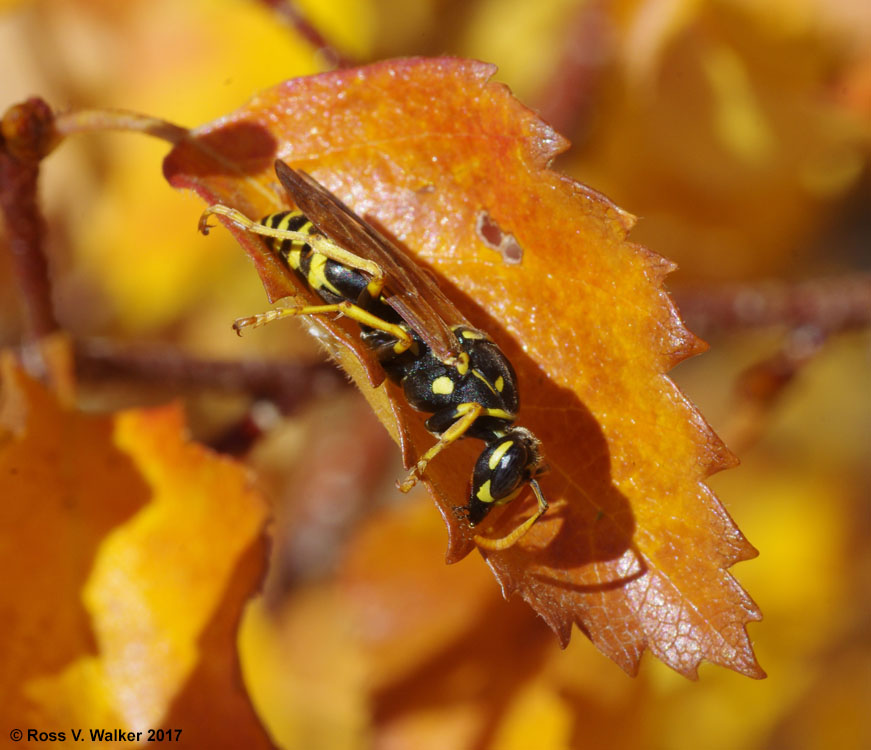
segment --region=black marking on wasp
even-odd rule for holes
[[[362,341],[374,352],[387,376],[401,386],[411,407],[430,414],[425,427],[440,439],[423,454],[399,486],[404,493],[412,488],[431,460],[459,438],[474,437],[486,443],[473,470],[468,504],[454,510],[473,527],[480,523],[494,506],[511,502],[528,483],[538,500],[537,512],[502,538],[473,537],[478,546],[492,550],[506,549],[518,541],[549,508],[536,479],[544,470],[538,439],[527,429],[514,425],[519,403],[515,372],[507,358],[486,333],[473,328],[431,278],[405,253],[306,173],[294,170],[279,160],[275,162],[276,175],[299,210],[274,213],[255,223],[235,210],[219,204],[207,209],[200,221],[201,231],[208,232],[207,216],[218,213],[248,231],[264,236],[271,249],[319,295],[324,304],[276,309],[236,321],[234,328],[256,327],[287,316],[341,313],[360,324]]]

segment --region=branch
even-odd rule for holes
[[[775,326],[785,326],[792,329],[813,327],[825,335],[868,326],[871,322],[871,275],[852,274],[847,276],[798,282],[770,281],[692,287],[673,290],[673,296],[691,329],[703,336],[734,330]]]
[[[224,361],[198,358],[170,346],[120,344],[115,342],[91,339],[74,342],[74,353],[77,372],[82,379],[101,382],[109,379],[158,384],[175,388],[212,389],[247,393],[256,398],[269,398],[285,413],[296,410],[302,403],[345,387],[348,382],[334,366],[326,362],[301,363],[293,361]]]
[[[296,7],[292,0],[260,0],[267,6],[274,11],[279,18],[291,27],[310,44],[315,48],[316,52],[322,56],[330,69],[337,68],[345,68],[353,66],[357,63],[337,50],[305,17]]]
[[[2,210],[17,283],[26,313],[25,339],[35,341],[59,329],[52,302],[50,276],[45,250],[45,227],[37,199],[37,192],[40,163],[64,137],[76,133],[104,130],[124,130],[148,134],[175,144],[189,135],[186,129],[160,119],[123,111],[103,110],[83,110],[55,115],[47,103],[38,98],[31,98],[8,109],[3,115],[0,142],[0,210]]]
[[[37,201],[37,191],[40,159],[57,143],[58,137],[53,127],[53,117],[50,109],[42,100],[33,98],[11,108],[3,116],[0,143],[0,202],[16,279],[25,313],[25,340],[35,341],[59,329],[52,304],[49,272],[45,252],[45,226]]]
[[[739,454],[747,450],[763,435],[771,417],[790,385],[803,369],[822,349],[827,339],[826,334],[811,325],[793,330],[778,350],[772,355],[749,366],[739,375],[733,391],[733,403],[723,434],[731,448]]]
[[[571,134],[577,148],[589,123],[595,92],[602,78],[603,70],[613,55],[614,35],[608,15],[600,2],[582,4],[569,20],[560,59],[538,97],[538,110],[542,118],[560,133]]]
[[[852,274],[847,276],[798,282],[768,281],[677,289],[673,294],[690,328],[704,336],[756,328],[783,327],[787,329],[786,337],[775,353],[753,364],[740,374],[735,387],[733,407],[723,433],[731,448],[739,453],[753,445],[764,432],[770,418],[790,385],[803,369],[821,350],[829,337],[838,333],[871,326],[871,275]]]

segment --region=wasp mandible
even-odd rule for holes
[[[402,387],[407,402],[417,410],[431,415],[424,424],[439,440],[425,452],[398,486],[404,493],[410,490],[424,473],[430,461],[459,438],[480,438],[486,445],[474,465],[468,503],[453,510],[473,527],[477,526],[494,506],[509,503],[529,484],[539,503],[534,514],[506,535],[496,539],[475,535],[474,542],[487,550],[504,550],[518,541],[549,508],[536,479],[545,469],[538,439],[526,428],[514,425],[520,402],[514,369],[504,354],[486,333],[473,327],[430,277],[410,256],[305,172],[295,170],[280,160],[275,160],[276,175],[298,210],[273,213],[256,222],[221,203],[209,207],[200,218],[200,230],[208,234],[207,216],[219,213],[244,230],[264,236],[272,251],[310,287],[325,304],[278,308],[234,322],[236,332],[286,317],[340,313],[360,324],[362,342],[373,351],[387,376]]]

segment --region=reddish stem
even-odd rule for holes
[[[588,123],[596,89],[601,81],[602,71],[613,55],[614,35],[608,15],[600,2],[583,3],[569,21],[565,35],[561,57],[551,76],[538,97],[538,110],[544,120],[559,132],[572,135],[575,145],[584,138],[584,130]]]
[[[343,68],[352,67],[356,63],[336,49],[305,17],[296,7],[292,0],[260,0],[276,13],[278,17],[290,26],[322,55],[329,68]]]
[[[826,334],[868,326],[871,322],[871,275],[853,274],[847,276],[798,282],[770,281],[674,289],[673,295],[692,329],[701,335],[708,335],[722,331],[783,325],[790,328],[813,327]]]
[[[85,109],[56,114],[54,125],[56,133],[61,137],[77,134],[113,130],[143,133],[163,140],[174,145],[185,139],[190,134],[187,129],[161,119],[125,110],[97,109]]]
[[[59,329],[53,308],[48,265],[44,249],[46,230],[37,201],[37,191],[40,159],[48,152],[56,140],[50,108],[41,99],[32,99],[11,108],[4,114],[0,142],[0,207],[2,211],[17,284],[25,310],[25,339],[37,340]]]
[[[223,361],[198,358],[172,347],[151,345],[130,345],[94,339],[74,343],[76,368],[81,378],[101,382],[111,379],[158,384],[175,389],[190,387],[201,389],[206,388],[247,393],[255,397],[272,399],[284,412],[293,411],[303,402],[315,397],[330,393],[345,386],[346,380],[335,367],[323,361],[306,364],[290,361]]]

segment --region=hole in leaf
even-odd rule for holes
[[[478,214],[476,225],[476,231],[479,237],[487,246],[501,254],[504,262],[510,265],[517,265],[522,262],[523,254],[523,249],[512,234],[503,230],[499,225],[485,210]]]

